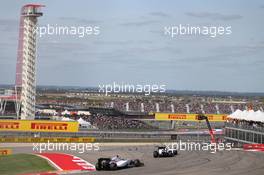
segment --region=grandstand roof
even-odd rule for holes
[[[242,111],[238,109],[239,110],[237,110],[233,113],[228,116],[228,118],[241,120],[252,121],[260,122],[264,122],[264,112],[260,111],[261,110],[256,111],[250,110],[246,110]]]

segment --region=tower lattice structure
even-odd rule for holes
[[[34,119],[35,115],[36,91],[36,46],[37,34],[36,30],[38,18],[44,14],[38,10],[44,5],[30,4],[26,4],[28,5],[23,6],[21,10],[20,18],[19,35],[18,52],[17,56],[16,73],[16,85],[17,95],[18,93],[20,98],[21,114],[21,119]]]

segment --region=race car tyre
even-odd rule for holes
[[[168,155],[171,157],[175,155],[170,151],[169,150]]]
[[[159,156],[158,152],[156,151],[153,152],[153,157],[156,158]]]
[[[109,167],[111,171],[112,170],[116,170],[117,168],[117,164],[115,163],[110,163]]]
[[[176,149],[174,152],[174,155],[178,155],[178,151]]]
[[[141,164],[141,162],[137,159],[133,161],[135,162],[134,163],[135,167],[139,167]]]
[[[101,170],[101,168],[99,164],[100,163],[96,163],[96,170],[99,171]]]

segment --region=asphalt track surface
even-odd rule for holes
[[[101,146],[99,151],[92,151],[80,154],[75,152],[65,152],[67,153],[75,155],[95,165],[98,157],[111,157],[118,154],[120,156],[124,158],[139,159],[144,162],[145,166],[144,167],[140,167],[125,169],[113,171],[100,171],[85,173],[77,173],[80,174],[108,175],[106,174],[117,175],[178,175],[226,175],[264,175],[264,152],[233,151],[221,151],[214,154],[206,151],[181,151],[176,157],[168,158],[153,158],[152,154],[153,150],[153,146],[136,146]],[[13,148],[13,153],[32,153],[32,146],[22,146]]]

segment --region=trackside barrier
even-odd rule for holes
[[[155,120],[163,120],[168,121],[172,120],[181,121],[187,121],[200,122],[200,120],[198,120],[198,114],[189,114],[171,113],[155,113]],[[209,121],[212,122],[225,122],[227,119],[227,115],[225,114],[205,114],[205,116],[207,116]]]
[[[66,121],[68,122],[62,121],[56,121],[38,120],[0,120],[0,131],[13,131],[32,132],[78,132],[79,128],[79,123],[76,121]]]
[[[244,144],[243,147],[244,150],[250,150],[248,151],[252,150],[259,151],[264,151],[264,144]]]
[[[45,143],[49,142],[58,143],[90,143],[95,142],[95,138],[91,137],[82,137],[72,138],[54,137],[41,137],[37,138],[27,137],[22,137],[6,138],[0,137],[0,142],[7,143]]]

